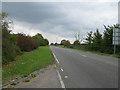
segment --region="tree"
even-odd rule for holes
[[[105,28],[103,35],[104,34],[103,38],[103,42],[105,46],[109,46],[112,45],[113,32],[113,26],[108,26],[107,28],[104,24],[104,28]]]
[[[50,45],[54,45],[52,42]]]
[[[77,41],[74,41],[73,45],[80,45],[80,41],[79,40],[75,40]]]
[[[64,38],[63,41],[62,39],[60,44],[63,45],[65,44],[66,40]]]
[[[27,36],[23,36],[19,35],[21,36],[17,36],[17,44],[20,48],[22,51],[31,51],[37,48],[38,46],[36,43],[31,37]]]
[[[93,40],[93,44],[95,48],[94,49],[99,51],[101,49],[102,43],[102,33],[101,35],[99,31],[98,28],[94,34]]]
[[[87,38],[86,39],[88,44],[89,44],[90,46],[93,41],[92,31],[91,31],[87,34]]]
[[[48,40],[43,38],[42,34],[37,33],[36,35],[32,37],[38,45],[39,46],[44,46],[49,45],[49,41]]]
[[[71,45],[69,40],[68,40],[64,43],[64,47],[69,47]]]
[[[12,21],[6,19],[8,14],[6,13],[2,13],[2,64],[7,64],[9,62],[13,61],[15,57],[16,56],[22,54],[22,52],[21,52],[19,47],[17,45],[16,39],[12,36],[11,31],[9,28],[10,26],[8,25],[12,23]]]
[[[59,44],[57,43],[53,44],[56,46]]]
[[[33,38],[42,39],[43,39],[43,38],[42,34],[38,33],[34,36],[33,37]]]
[[[83,33],[82,35],[81,31],[79,31],[74,35],[75,39],[80,41],[80,44],[83,40]]]
[[[119,26],[117,23],[116,25],[110,26],[109,25],[107,26],[104,25],[105,30],[104,31],[103,36],[104,34],[103,39],[104,51],[108,53],[113,53],[113,47],[112,43],[113,39],[113,29],[114,27],[118,28]]]
[[[44,46],[49,45],[49,41],[46,39],[44,39],[45,44],[46,45]]]

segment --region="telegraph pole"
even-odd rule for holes
[[[116,51],[116,45],[114,45],[114,55]]]

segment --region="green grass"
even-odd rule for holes
[[[12,79],[18,76],[23,76],[27,75],[36,70],[40,70],[39,69],[44,67],[49,64],[53,60],[52,57],[50,49],[45,47],[41,47],[37,48],[37,49],[30,52],[26,52],[21,56],[16,57],[15,61],[10,63],[10,64],[3,66],[2,75],[3,80],[6,78],[10,78]]]
[[[89,52],[101,55],[110,56],[120,58],[120,55],[118,54],[114,54],[102,53],[100,52],[87,50],[83,49],[74,48],[70,48],[68,49],[78,50],[86,52]],[[67,48],[69,47],[59,46],[63,48]]]

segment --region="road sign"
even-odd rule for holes
[[[120,28],[113,28],[113,45],[120,45]]]
[[[114,55],[116,51],[116,45],[120,45],[120,27],[118,28],[113,28],[113,39],[114,51]]]

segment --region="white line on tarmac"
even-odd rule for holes
[[[86,55],[82,55],[84,57],[88,57]]]
[[[61,71],[63,71],[62,67],[61,69],[60,67]]]
[[[65,76],[65,78],[68,78],[68,76]]]
[[[58,64],[59,62],[54,53],[52,54],[54,55],[56,61],[57,61]]]
[[[62,88],[65,88],[65,86],[60,74],[59,71],[57,71],[58,75],[61,85]]]

